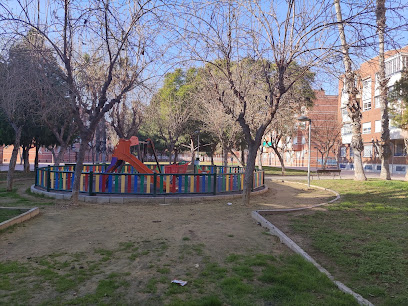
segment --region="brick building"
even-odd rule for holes
[[[76,144],[71,147],[69,147],[64,155],[64,157],[61,161],[61,163],[72,163],[76,162],[77,154],[79,150],[79,144]],[[54,159],[52,153],[47,149],[42,146],[39,150],[39,164],[54,164]],[[13,149],[13,145],[7,146],[0,146],[0,164],[9,164],[11,156]],[[90,150],[86,151],[85,158],[85,162],[91,162],[102,161],[102,154],[96,154],[95,150]],[[35,156],[35,148],[31,148],[29,152],[29,160],[30,164],[34,164]],[[19,153],[17,157],[17,164],[23,163],[22,158],[22,148],[20,148]],[[110,155],[106,157],[110,159]]]
[[[315,90],[315,98],[313,102],[313,107],[305,112],[306,116],[311,119],[311,167],[320,168],[324,165],[327,167],[337,167],[337,159],[340,143],[340,131],[341,127],[338,120],[338,95],[326,95],[324,90]],[[284,140],[286,149],[283,153],[283,158],[286,166],[293,167],[307,167],[308,159],[308,122],[299,123],[295,129],[295,134]],[[266,135],[263,150],[263,165],[280,166],[279,160],[271,148],[267,147],[270,140],[271,135]]]
[[[381,139],[381,111],[379,102],[378,73],[379,68],[378,57],[372,59],[361,64],[360,68],[357,72],[359,76],[358,84],[361,94],[358,98],[361,98],[362,118],[362,136],[364,144],[363,160],[363,164],[365,171],[372,172],[381,172],[381,163],[374,142]],[[342,125],[342,146],[340,150],[340,168],[345,169],[353,169],[353,153],[350,146],[352,136],[351,125],[351,121],[346,111],[347,94],[343,89],[344,80],[340,80],[339,85],[339,115]],[[386,52],[385,60],[386,76],[388,79],[388,91],[392,91],[394,85],[401,77],[402,68],[408,67],[408,46],[398,50],[394,50]],[[390,129],[392,156],[390,160],[390,171],[393,173],[405,173],[407,161],[405,148],[403,138],[403,131],[395,126],[390,119]]]

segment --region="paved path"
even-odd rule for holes
[[[296,176],[288,175],[284,176],[276,175],[267,175],[266,177],[270,179],[274,179],[295,180],[307,180],[307,176]],[[341,179],[353,179],[354,177],[354,171],[350,170],[342,170],[341,173]],[[391,174],[391,179],[394,180],[403,180],[405,179],[405,175],[403,174]],[[380,173],[375,173],[367,172],[365,173],[367,178],[380,178]],[[321,179],[340,179],[340,177],[336,175],[337,176],[330,176],[326,175],[328,176],[321,176]],[[312,169],[311,178],[311,182],[314,180],[319,180],[319,179]]]

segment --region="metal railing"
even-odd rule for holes
[[[244,169],[237,167],[224,167],[218,166],[213,168],[201,169],[201,173],[187,173],[183,174],[161,173],[138,173],[134,168],[129,165],[124,166],[119,173],[106,173],[107,164],[97,164],[95,165],[84,165],[80,180],[80,192],[91,195],[102,194],[145,195],[154,196],[158,195],[185,194],[215,194],[239,192],[243,190],[244,180]],[[63,166],[49,166],[36,169],[35,185],[49,191],[71,191],[75,176],[75,165],[67,165]],[[264,171],[254,170],[253,190],[264,186]]]

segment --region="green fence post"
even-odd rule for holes
[[[212,175],[214,176],[213,189],[213,194],[216,195],[217,189],[216,190],[217,186],[217,174],[216,172]]]
[[[89,187],[88,185],[89,196],[93,196],[96,194],[94,193],[93,192],[93,171],[90,171],[89,174]]]

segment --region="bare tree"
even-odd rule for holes
[[[125,102],[119,105],[115,105],[111,111],[110,114],[111,121],[110,124],[117,134],[119,138],[129,139],[132,136],[136,136],[142,123],[143,118],[145,110],[144,106],[137,100],[131,101],[129,107]]]
[[[333,116],[327,115],[323,115],[312,121],[312,126],[311,135],[312,145],[319,151],[323,158],[322,163],[323,170],[327,165],[327,161],[330,153],[336,154],[341,143],[341,125],[338,123],[337,118],[333,118]]]
[[[169,98],[164,100],[155,97],[147,109],[146,118],[146,125],[149,128],[150,132],[155,134],[165,142],[167,150],[170,155],[169,161],[172,162],[172,155],[176,145],[180,139],[181,136],[185,134],[187,124],[192,117],[193,110],[192,105],[185,100],[179,97]]]
[[[386,13],[385,0],[376,0],[376,17],[379,51],[379,86],[380,94],[379,96],[381,108],[381,142],[379,146],[379,155],[381,159],[381,171],[380,178],[390,181],[391,177],[389,166],[389,160],[391,156],[390,136],[387,91],[387,85],[388,81],[385,75],[385,45],[384,38],[386,26]]]
[[[16,42],[8,51],[7,57],[0,64],[0,106],[2,110],[13,129],[15,135],[12,154],[9,165],[7,177],[7,190],[11,191],[13,187],[13,180],[16,162],[18,156],[18,152],[21,144],[23,128],[27,121],[31,119],[35,101],[32,86],[34,82],[37,66],[36,56],[35,52],[26,42],[26,38]],[[27,39],[36,39],[32,36],[28,36]]]
[[[296,124],[295,113],[288,107],[286,108],[281,108],[275,117],[272,121],[266,132],[266,134],[270,137],[268,145],[273,150],[275,154],[278,158],[281,165],[281,171],[283,176],[286,170],[283,156],[289,148]]]
[[[115,105],[120,103],[124,95],[143,83],[146,78],[146,71],[149,64],[156,59],[156,54],[161,51],[154,45],[156,37],[160,31],[160,23],[156,1],[146,0],[133,3],[123,2],[115,2],[107,0],[86,2],[66,0],[62,1],[52,1],[46,11],[46,24],[34,19],[32,15],[35,8],[18,0],[18,5],[13,7],[4,5],[0,8],[0,20],[5,28],[13,30],[16,35],[27,29],[34,29],[43,36],[46,44],[52,47],[63,68],[65,81],[67,85],[70,108],[77,124],[81,140],[72,192],[72,197],[74,204],[78,200],[82,167],[87,147],[101,118]],[[128,62],[125,68],[121,66],[125,58]]]
[[[228,161],[228,154],[229,152],[233,153],[233,148],[235,145],[237,137],[241,130],[239,125],[230,114],[226,114],[223,108],[223,104],[219,102],[223,99],[230,99],[235,100],[233,96],[228,97],[225,91],[221,92],[218,87],[214,86],[214,75],[206,74],[203,72],[201,75],[201,82],[199,88],[195,94],[199,101],[199,106],[198,119],[203,122],[205,130],[213,134],[217,137],[222,149],[223,155],[223,165],[227,167]]]
[[[256,155],[266,130],[278,111],[282,97],[313,67],[323,62],[330,54],[329,32],[327,28],[328,20],[327,12],[329,8],[327,1],[318,1],[303,5],[296,1],[272,2],[266,6],[260,1],[218,1],[214,3],[193,3],[185,14],[187,20],[184,34],[194,59],[209,63],[223,79],[223,85],[234,95],[234,103],[230,105],[227,100],[220,99],[225,112],[238,121],[245,136],[249,151],[245,175],[243,195],[243,203],[249,205]]]
[[[345,69],[344,91],[347,95],[347,111],[352,121],[352,136],[351,147],[353,148],[354,156],[354,175],[355,180],[366,180],[362,162],[362,152],[364,148],[361,133],[361,119],[362,117],[360,104],[356,97],[359,92],[356,85],[357,79],[355,72],[352,69],[352,62],[349,51],[350,45],[347,43],[340,3],[340,0],[333,0],[335,8],[339,34],[340,35],[342,55]]]

